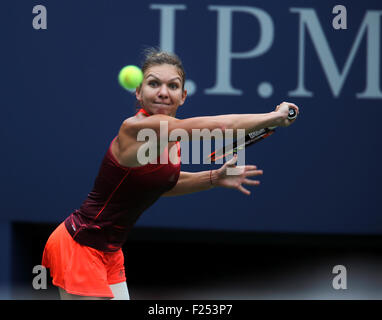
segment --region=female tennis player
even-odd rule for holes
[[[140,130],[149,129],[156,133],[159,141],[161,137],[160,122],[165,120],[168,125],[167,138],[174,129],[184,129],[191,137],[193,129],[223,130],[232,128],[235,134],[238,129],[252,130],[273,126],[288,126],[294,121],[288,120],[289,107],[298,112],[298,107],[290,103],[280,103],[273,112],[262,114],[234,114],[191,118],[180,120],[175,117],[177,110],[186,100],[187,92],[184,88],[185,74],[181,61],[176,55],[154,50],[150,50],[142,67],[144,77],[141,86],[136,89],[136,98],[141,108],[137,114],[123,121],[117,136],[113,139],[104,157],[92,190],[79,209],[74,211],[50,236],[44,249],[42,265],[50,269],[53,284],[58,287],[62,299],[129,299],[124,266],[124,258],[121,248],[125,241],[128,233],[142,213],[152,205],[162,196],[174,196],[206,190],[216,187],[233,188],[247,195],[251,192],[242,185],[258,186],[260,181],[249,178],[261,175],[263,171],[252,165],[240,166],[241,173],[236,175],[227,175],[227,168],[234,167],[237,160],[236,155],[219,169],[193,173],[180,171],[180,151],[179,142],[170,142],[162,151],[159,142],[156,151],[147,156],[151,159],[144,165],[139,157],[139,150],[145,142],[137,138]],[[168,152],[175,149],[179,152]]]

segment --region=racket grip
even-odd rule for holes
[[[289,120],[293,120],[297,118],[297,111],[296,113],[295,109],[291,108],[289,108],[288,118]]]

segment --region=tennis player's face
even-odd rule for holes
[[[146,70],[142,84],[140,89],[136,91],[136,96],[138,100],[147,112],[154,114],[164,114],[174,117],[179,106],[183,104],[187,94],[186,90],[183,91],[182,86],[182,80],[180,75],[176,66],[165,64],[150,67]]]

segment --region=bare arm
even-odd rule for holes
[[[136,122],[128,124],[132,134],[143,129],[151,129],[155,131],[158,136],[162,133],[160,129],[160,122],[166,122],[168,126],[168,134],[177,129],[181,129],[186,131],[191,140],[193,129],[201,130],[206,129],[211,131],[215,129],[223,130],[232,129],[235,135],[238,129],[242,129],[246,130],[246,133],[263,128],[273,126],[278,126],[282,124],[284,117],[282,113],[275,111],[270,113],[258,114],[231,114],[214,116],[196,117],[184,119],[178,119],[164,115],[154,115]]]
[[[124,121],[119,132],[118,147],[119,161],[126,166],[140,166],[139,161],[137,161],[137,153],[140,146],[146,142],[137,139],[139,133],[150,131],[157,137],[155,144],[161,140],[165,134],[167,138],[174,130],[181,129],[188,134],[181,139],[191,139],[193,129],[200,130],[206,129],[210,131],[218,129],[224,133],[226,129],[232,129],[235,136],[238,129],[244,129],[246,133],[263,128],[273,126],[287,126],[294,122],[287,119],[288,115],[289,107],[293,107],[298,113],[298,107],[293,104],[284,102],[276,107],[275,111],[269,113],[259,114],[233,114],[190,118],[182,120],[173,117],[160,114],[155,115],[142,119],[131,118]],[[163,130],[163,122],[168,130]]]
[[[247,195],[250,195],[250,191],[241,186],[244,184],[253,186],[257,186],[261,183],[257,180],[252,180],[247,178],[253,176],[258,176],[263,174],[263,170],[257,170],[257,166],[249,165],[237,167],[242,173],[235,175],[227,175],[227,168],[236,166],[237,157],[236,156],[227,162],[220,168],[216,170],[204,171],[192,173],[193,172],[181,172],[177,183],[174,188],[162,195],[165,196],[176,196],[193,193],[210,189],[216,187],[221,187],[237,189]]]
[[[181,171],[178,181],[174,188],[162,195],[165,196],[177,196],[207,190],[213,188],[215,185],[211,184],[210,175],[212,180],[212,171],[190,172]]]

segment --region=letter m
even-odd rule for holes
[[[380,22],[380,18],[382,11],[377,11],[373,10],[367,11],[355,39],[345,63],[342,71],[339,70],[328,43],[315,12],[313,8],[290,8],[291,12],[300,14],[299,35],[298,79],[297,88],[293,91],[289,92],[289,96],[300,97],[309,97],[314,96],[312,92],[306,90],[304,86],[305,45],[305,30],[309,33],[320,62],[329,84],[331,90],[334,96],[338,97],[340,93],[361,43],[363,36],[367,34],[366,75],[366,87],[364,91],[356,94],[356,98],[370,99],[374,98],[381,99],[382,95],[380,88],[380,50],[381,36],[380,31],[381,27]]]

